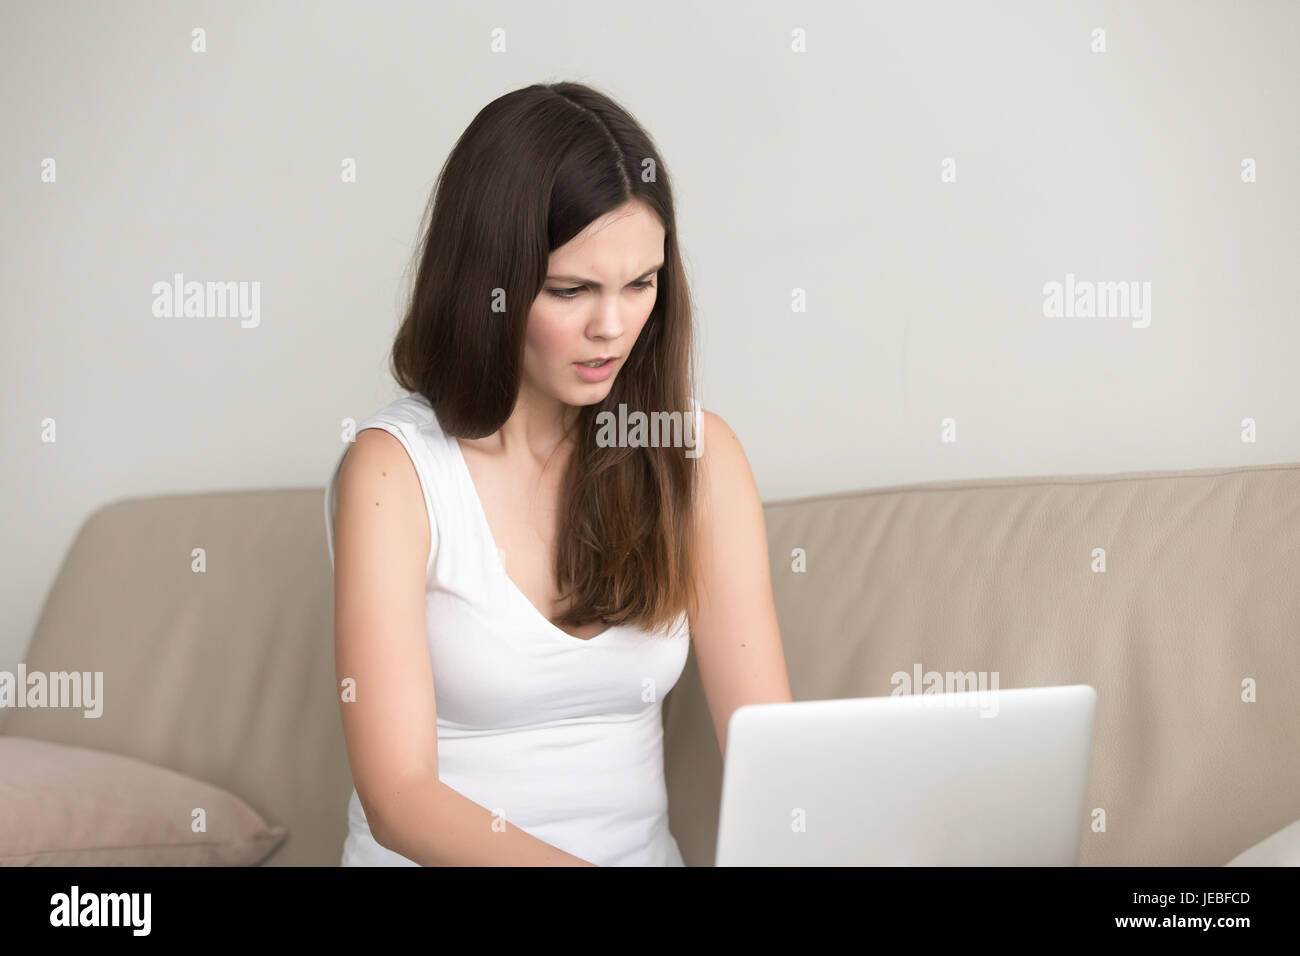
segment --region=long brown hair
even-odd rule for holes
[[[694,379],[692,308],[676,234],[674,206],[667,168],[650,137],[626,110],[602,93],[579,83],[536,84],[505,94],[485,106],[462,133],[439,172],[426,212],[414,287],[391,353],[392,372],[399,385],[428,399],[446,435],[476,439],[497,432],[513,410],[519,390],[528,313],[546,278],[549,255],[595,220],[633,199],[655,212],[665,230],[664,261],[654,308],[604,401],[577,409],[574,447],[561,486],[554,570],[559,589],[569,606],[556,623],[577,626],[596,621],[665,632],[683,610],[695,614],[692,536],[697,459],[674,447],[601,447],[596,440],[598,414],[620,409],[688,414]]]

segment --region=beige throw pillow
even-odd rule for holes
[[[0,735],[0,865],[105,866],[253,866],[266,858],[289,834],[284,826],[270,827],[251,807],[230,792],[147,762],[101,751],[26,738]],[[204,811],[206,832],[195,832],[192,826],[198,807]]]

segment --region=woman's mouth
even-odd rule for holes
[[[598,383],[608,378],[613,372],[617,359],[612,357],[601,360],[594,360],[590,363],[578,362],[573,363],[573,367],[580,378],[586,383]]]

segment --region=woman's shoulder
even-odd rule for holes
[[[437,471],[430,467],[432,449],[439,443],[424,441],[429,423],[437,421],[428,402],[421,397],[407,395],[390,402],[357,424],[326,485],[324,500],[327,545],[334,562],[334,538],[336,522],[372,527],[375,523],[369,517],[380,500],[387,501],[386,510],[398,515],[398,525],[406,528],[425,525],[419,516],[428,515],[427,532],[430,549],[426,572],[432,567],[432,536],[435,532],[432,510],[433,489],[427,486],[426,476]]]
[[[410,425],[424,429],[431,429],[440,432],[437,418],[427,398],[417,392],[398,397],[374,412],[357,425],[358,431],[373,425]]]

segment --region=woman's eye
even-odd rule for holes
[[[556,298],[569,299],[575,298],[578,293],[587,287],[580,285],[579,287],[565,288],[558,289],[554,288],[545,290]],[[654,288],[654,284],[653,280],[643,280],[643,281],[632,283],[631,287],[638,291]]]

